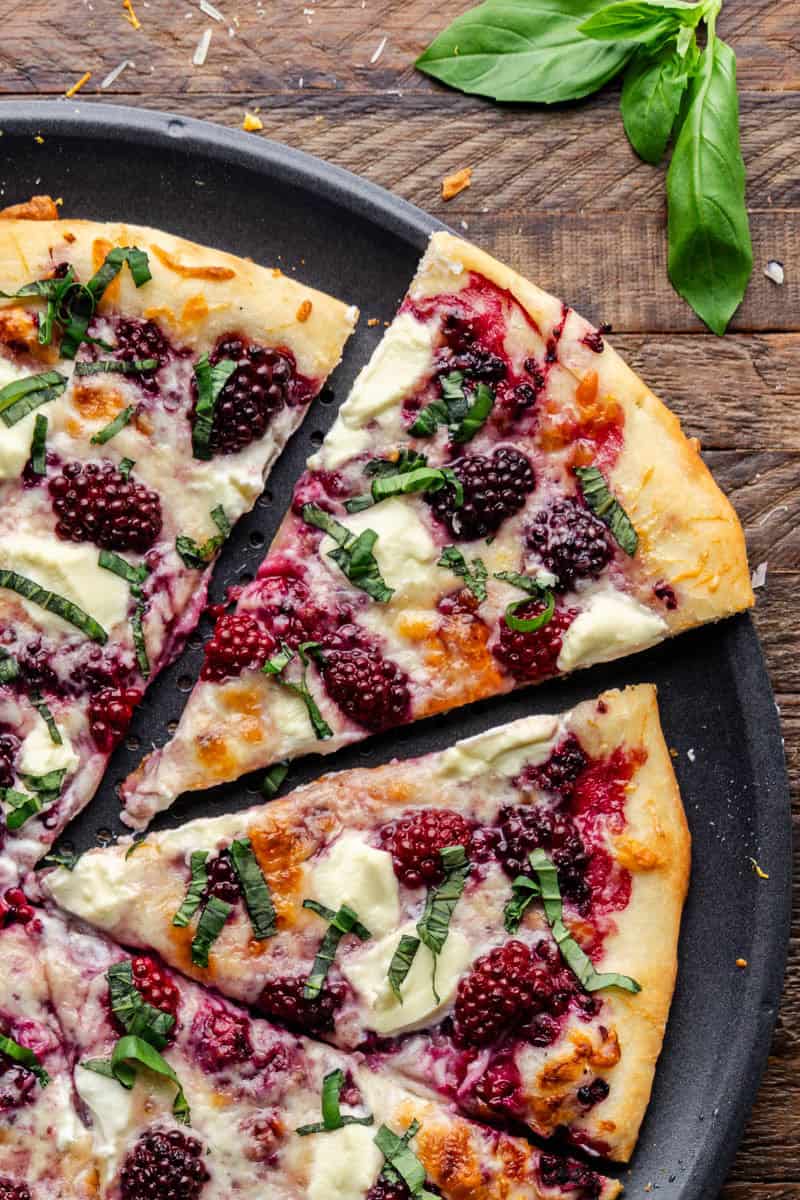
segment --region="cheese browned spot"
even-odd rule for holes
[[[168,252],[153,243],[151,247],[152,252],[163,266],[184,278],[204,279],[210,281],[226,281],[235,278],[235,271],[229,267],[213,265],[187,265],[180,262]]]
[[[181,322],[186,325],[196,324],[202,322],[208,317],[209,311],[209,306],[205,298],[201,292],[188,298],[184,305],[181,314]]]
[[[475,1200],[491,1196],[492,1190],[484,1185],[481,1165],[472,1145],[471,1132],[465,1121],[441,1126],[431,1122],[423,1125],[417,1139],[417,1154],[431,1180],[445,1191],[450,1200]]]
[[[48,195],[35,195],[26,201],[3,208],[0,212],[0,218],[9,219],[44,220],[59,220],[58,208],[55,201]]]
[[[257,743],[263,739],[264,729],[262,718],[265,711],[264,698],[264,684],[259,680],[257,685],[244,683],[230,684],[225,688],[220,700],[226,709],[238,718],[236,726],[238,738],[246,742]]]
[[[8,308],[0,311],[0,342],[12,349],[35,352],[38,346],[38,323],[31,313],[21,308]]]
[[[453,705],[453,688],[458,696],[457,703],[469,703],[502,690],[503,680],[487,647],[490,628],[482,621],[464,614],[444,616],[437,631],[426,638],[427,650],[424,658],[433,678],[433,688],[416,715],[420,717],[434,714]],[[449,686],[441,687],[442,682]]]
[[[121,395],[115,390],[102,383],[96,383],[76,382],[71,395],[72,402],[83,418],[89,421],[111,420],[125,407],[125,403]]]
[[[322,826],[327,824],[328,828],[333,824],[332,818],[326,816],[320,823],[319,828],[312,833],[308,826],[271,819],[264,826],[251,828],[248,832],[256,857],[270,888],[279,921],[286,926],[294,923],[298,907],[300,886],[303,876],[302,863],[317,850],[323,835]]]
[[[114,249],[114,245],[108,240],[104,238],[96,238],[92,245],[92,259],[93,271],[97,272],[103,265],[108,254]],[[120,296],[120,275],[117,275],[104,290],[100,303],[106,305],[118,303]]]

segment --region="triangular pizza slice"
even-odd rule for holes
[[[669,635],[749,607],[753,601],[741,525],[678,422],[586,320],[500,263],[447,233],[437,233],[397,316],[354,385],[325,441],[296,486],[292,505],[256,578],[207,642],[205,663],[172,742],[152,755],[123,787],[129,821],[140,826],[179,795],[301,753],[327,752],[383,729],[653,645]]]
[[[175,974],[151,956],[130,956],[106,940],[47,916],[43,921],[37,952],[48,977],[52,1009],[57,1012],[73,1064],[76,1124],[86,1142],[89,1130],[97,1169],[92,1194],[100,1200],[266,1200],[388,1200],[392,1198],[460,1200],[476,1193],[489,1200],[613,1200],[622,1188],[585,1165],[461,1118],[452,1106],[413,1094],[362,1056],[352,1056],[283,1031]],[[14,1200],[80,1195],[60,1191],[57,1172],[52,1190],[10,1192]],[[43,1129],[42,1147],[51,1141]]]
[[[32,865],[92,794],[150,679],[177,654],[202,611],[212,564],[233,523],[254,504],[274,461],[339,358],[357,313],[275,270],[152,229],[88,221],[0,219],[0,812],[0,889]]]
[[[477,1118],[522,1120],[543,1137],[564,1129],[574,1143],[617,1160],[630,1157],[647,1103],[675,981],[678,932],[689,871],[689,837],[671,761],[659,724],[655,688],[644,685],[602,695],[561,715],[525,717],[421,758],[332,774],[266,805],[86,853],[74,867],[46,874],[44,888],[65,908],[129,945],[155,949],[167,962],[292,1029],[368,1055],[416,1088],[437,1091]]]

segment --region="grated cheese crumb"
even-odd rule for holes
[[[38,134],[34,136],[34,141],[41,145],[44,144],[44,139],[40,134],[39,136]]]
[[[764,561],[757,566],[753,571],[751,577],[751,585],[755,590],[762,587],[766,584],[768,562]]]
[[[106,75],[100,85],[100,89],[103,90],[110,88],[126,68],[133,65],[131,61],[126,59],[121,62]]]
[[[200,37],[192,59],[193,65],[199,67],[204,65],[206,61],[212,37],[212,32],[211,28],[207,28]]]
[[[785,276],[783,263],[778,260],[770,260],[767,264],[764,270],[764,275],[774,283],[779,286],[783,285]]]
[[[762,869],[753,857],[749,857],[749,860],[755,873],[761,880],[769,880],[769,874]]]
[[[84,87],[87,82],[91,79],[92,73],[87,70],[70,88],[66,90],[65,95],[67,98],[71,98]]]
[[[370,63],[374,65],[379,59],[383,53],[388,41],[388,37],[385,35],[373,53],[370,59]]]
[[[299,323],[303,323],[307,321],[312,311],[312,302],[307,298],[300,303],[296,314],[296,318]]]
[[[742,969],[748,967],[748,961],[744,958],[741,957],[736,959],[736,963],[735,964],[738,968]]]
[[[367,319],[367,327],[375,327],[380,323],[379,318],[374,317]]]
[[[251,132],[255,132],[263,130],[264,126],[262,120],[256,115],[246,110],[241,127],[244,131]]]
[[[207,16],[219,22],[224,22],[225,19],[222,13],[212,4],[207,0],[200,0],[199,5],[201,11]]]
[[[123,0],[122,6],[125,13],[126,18],[131,26],[136,30],[141,29],[141,24],[135,12],[132,4],[132,0]]]
[[[446,177],[442,180],[441,189],[442,199],[448,201],[470,186],[472,181],[472,167],[466,167]]]
[[[696,761],[696,754],[694,748],[689,748],[687,751],[687,757],[692,764]]]

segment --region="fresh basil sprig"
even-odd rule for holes
[[[494,393],[484,382],[478,382],[471,401],[465,389],[463,372],[454,370],[441,378],[442,398],[432,401],[419,412],[409,431],[414,437],[432,437],[439,425],[448,425],[452,442],[461,444],[470,441],[487,420],[494,406]],[[457,500],[458,505],[463,501]]]
[[[366,529],[357,536],[317,505],[309,503],[303,506],[302,517],[305,522],[322,530],[337,543],[336,547],[328,552],[328,556],[339,566],[343,573],[355,586],[364,591],[373,599],[379,602],[388,602],[395,592],[386,585],[373,552],[378,536],[374,530]]]
[[[634,149],[646,162],[659,163],[671,138],[675,148],[667,177],[669,276],[673,286],[715,334],[723,333],[742,299],[752,271],[752,248],[745,199],[745,170],[741,155],[734,52],[716,35],[716,22],[723,0],[615,0],[488,0],[455,20],[416,61],[418,68],[451,86],[502,101],[551,103],[577,99],[597,90],[618,73],[625,72],[621,103],[624,128]],[[705,47],[699,48],[697,34],[702,23],[706,28]]]
[[[323,1081],[321,1103],[322,1121],[298,1127],[295,1131],[300,1137],[312,1134],[337,1130],[347,1125],[371,1126],[374,1122],[374,1116],[370,1114],[360,1117],[341,1113],[340,1098],[345,1081],[344,1072],[339,1068],[325,1075]]]

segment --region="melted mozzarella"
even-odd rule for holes
[[[505,727],[483,733],[457,743],[439,756],[437,772],[442,775],[470,781],[488,770],[513,778],[528,763],[536,765],[546,761],[560,735],[560,722],[558,716],[542,715],[518,720]]]
[[[120,1137],[131,1123],[133,1108],[133,1094],[115,1081],[77,1065],[75,1072],[75,1086],[78,1093],[91,1112],[96,1154],[100,1160],[106,1160],[106,1180],[113,1171]]]
[[[309,884],[311,896],[335,911],[342,904],[348,904],[356,913],[375,938],[396,929],[399,921],[399,889],[390,853],[369,846],[360,833],[346,833],[339,837],[325,856],[312,870]]]
[[[62,744],[58,745],[53,742],[45,722],[39,718],[30,733],[25,737],[20,750],[20,757],[17,765],[20,773],[34,775],[43,775],[54,770],[66,769],[69,773],[78,766],[79,758],[67,736],[61,731]]]
[[[29,456],[36,413],[32,412],[9,428],[0,420],[0,479],[18,478]],[[0,356],[0,389],[33,373],[29,370],[19,368],[7,359]]]
[[[369,1127],[350,1125],[337,1130],[311,1136],[309,1174],[306,1194],[309,1200],[362,1200],[379,1175],[384,1162],[383,1156],[374,1143],[375,1130]]]
[[[94,853],[86,855],[78,861],[72,871],[61,868],[56,869],[47,879],[48,890],[54,898],[72,913],[102,928],[111,929],[117,924],[127,908],[137,903],[137,887],[134,871],[130,881],[126,881],[127,865],[123,858],[115,854]]]
[[[98,565],[98,549],[90,544],[72,544],[51,537],[20,533],[4,534],[0,555],[0,566],[28,577],[46,589],[51,590],[72,601],[97,620],[107,632],[126,619],[130,597],[129,586],[123,579]],[[32,602],[19,598],[37,626],[57,635],[67,631],[74,634],[76,628],[55,614]]]
[[[342,971],[358,994],[367,1010],[363,1018],[365,1026],[385,1035],[411,1030],[431,1024],[434,1018],[438,1019],[454,996],[459,978],[471,959],[470,945],[463,933],[452,927],[436,964],[436,989],[439,996],[438,1002],[433,990],[434,957],[424,944],[419,945],[411,967],[401,988],[402,1004],[397,1000],[388,983],[388,967],[403,934],[417,935],[414,921],[409,923],[377,943],[367,943],[364,949],[355,951],[342,962]]]
[[[567,671],[616,658],[622,655],[654,645],[664,637],[668,627],[660,617],[625,593],[602,591],[591,596],[586,609],[576,617],[564,636],[557,664],[560,671]]]

